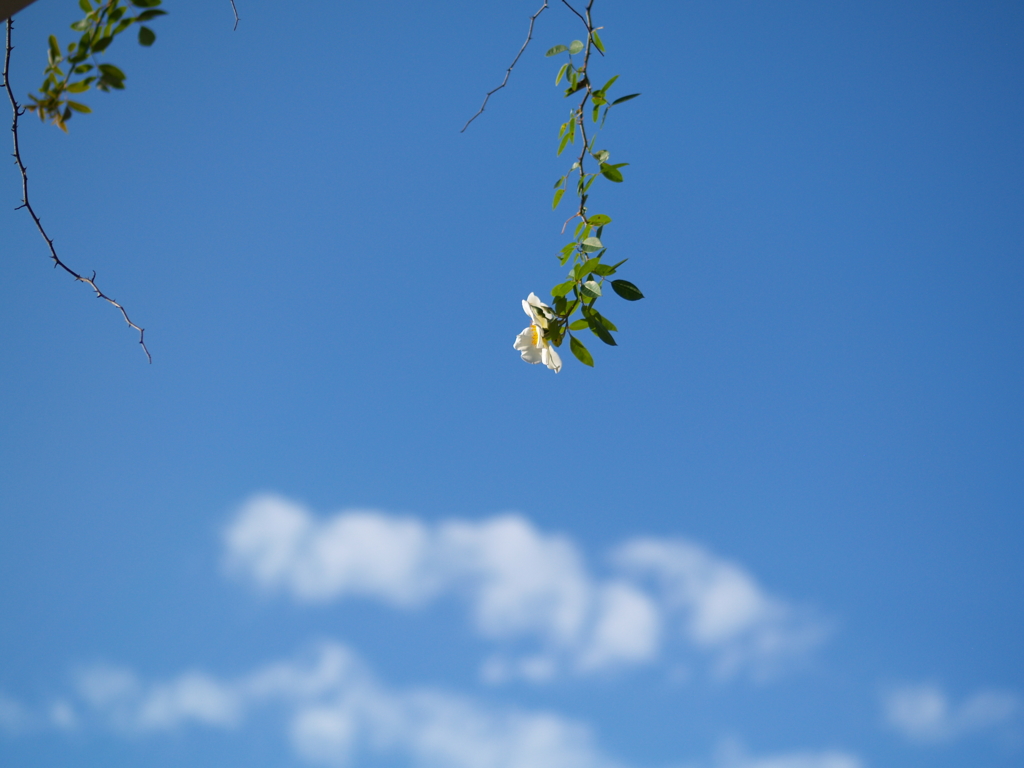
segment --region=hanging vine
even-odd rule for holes
[[[611,264],[604,260],[608,251],[604,241],[604,230],[613,220],[605,213],[592,213],[589,206],[591,186],[600,178],[615,183],[624,182],[622,170],[629,163],[611,163],[609,150],[598,148],[598,138],[613,107],[629,101],[641,94],[632,93],[611,100],[609,92],[620,76],[614,75],[599,88],[595,88],[590,69],[594,52],[605,55],[605,46],[592,19],[594,0],[590,0],[582,14],[562,0],[586,25],[586,40],[574,40],[568,45],[556,45],[545,53],[549,57],[566,54],[568,59],[557,72],[555,86],[566,83],[565,98],[580,97],[567,118],[559,127],[557,153],[560,157],[567,147],[579,145],[580,151],[567,172],[556,181],[552,208],[557,209],[567,191],[572,188],[577,198],[575,213],[564,223],[562,230],[577,218],[573,239],[561,248],[557,256],[561,265],[570,267],[567,279],[551,288],[552,305],[545,304],[532,292],[523,303],[523,309],[532,322],[517,336],[514,347],[528,363],[542,363],[557,373],[563,364],[557,350],[568,339],[571,352],[582,364],[594,366],[593,356],[577,334],[587,330],[607,345],[616,346],[616,325],[595,307],[609,285],[614,293],[628,301],[638,301],[645,296],[635,284],[623,279],[611,279],[628,259]]]

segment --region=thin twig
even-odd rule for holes
[[[584,184],[586,175],[584,165],[588,149],[588,138],[586,132],[584,109],[587,101],[591,98],[593,90],[587,69],[592,49],[597,48],[593,44],[593,28],[591,16],[591,10],[595,0],[589,0],[585,9],[586,17],[581,16],[587,26],[588,36],[585,48],[583,66],[578,70],[584,73],[584,78],[580,84],[585,87],[585,92],[576,112],[577,123],[580,128],[582,143],[581,153],[577,161],[580,174],[580,190]],[[586,222],[586,206],[587,197],[586,193],[581,193],[579,209],[576,215]],[[575,14],[580,15],[566,0],[562,0]]]
[[[236,7],[235,0],[230,0],[231,5],[234,15],[235,20],[234,22],[233,31],[237,30],[237,26],[240,20]]]
[[[566,0],[562,0],[563,4],[567,7],[577,16],[581,19],[588,30],[588,32],[592,32],[591,27],[586,18],[581,14]]]
[[[487,93],[480,109],[469,119],[460,132],[464,132],[468,127],[479,115],[483,113],[490,96],[505,86],[514,67],[532,39],[532,34],[535,21],[540,14],[548,7],[548,0],[544,0],[543,4],[537,12],[531,17],[527,37],[518,53],[506,71],[504,78],[500,85]]]
[[[43,227],[40,219],[29,202],[27,169],[22,160],[20,153],[18,126],[19,118],[25,111],[16,101],[9,80],[9,69],[11,53],[13,49],[12,40],[13,18],[8,18],[6,26],[6,47],[3,71],[3,84],[7,92],[12,108],[13,156],[22,176],[22,204],[16,209],[25,208],[33,220],[39,232],[47,243],[55,268],[60,267],[77,281],[85,283],[91,287],[98,298],[106,301],[118,309],[129,326],[139,332],[139,343],[151,364],[152,359],[144,340],[144,329],[132,322],[122,305],[102,292],[95,282],[96,272],[89,277],[79,274],[67,266],[58,256],[52,240],[47,234]]]

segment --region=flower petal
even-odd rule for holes
[[[554,349],[546,344],[541,354],[542,360],[549,369],[553,370],[556,374],[560,371],[562,364],[560,357]]]
[[[543,359],[542,346],[533,345],[534,329],[532,325],[525,329],[518,335],[514,344],[514,349],[521,352],[521,356],[524,361],[533,364],[540,363]]]
[[[527,302],[538,310],[541,315],[550,318],[553,314],[551,307],[545,304],[532,292],[528,296]]]

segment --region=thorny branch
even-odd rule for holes
[[[33,220],[39,232],[47,243],[54,266],[62,269],[76,280],[88,284],[93,290],[97,298],[104,300],[118,309],[129,326],[139,332],[139,343],[151,364],[152,359],[144,340],[144,329],[132,322],[122,305],[101,291],[95,282],[96,272],[90,277],[79,274],[67,266],[59,257],[55,249],[53,242],[44,229],[40,219],[29,202],[27,169],[22,160],[20,153],[18,126],[19,117],[24,114],[24,110],[15,99],[9,80],[9,68],[12,49],[13,18],[8,18],[6,24],[6,45],[3,72],[3,84],[7,92],[12,108],[13,156],[22,176],[22,203],[18,208],[25,208]]]
[[[588,32],[592,31],[591,26],[588,20],[581,14],[566,0],[562,0],[563,4],[573,12],[588,28]],[[589,11],[591,2],[587,9],[589,17]]]
[[[234,15],[234,22],[233,31],[237,30],[237,26],[240,20],[236,7],[235,0],[230,0],[231,5]]]
[[[464,132],[468,127],[479,115],[483,113],[490,96],[505,86],[514,67],[532,39],[532,35],[535,21],[543,11],[549,7],[548,0],[544,0],[543,4],[537,12],[531,17],[527,37],[518,53],[506,71],[504,78],[501,84],[487,93],[480,109],[469,119],[460,132]]]
[[[577,108],[577,123],[581,131],[582,143],[581,153],[577,161],[579,169],[581,186],[585,179],[584,163],[588,150],[588,138],[586,132],[584,109],[587,102],[592,96],[593,90],[587,68],[593,45],[593,34],[594,30],[591,13],[594,0],[589,0],[585,10],[586,17],[581,16],[567,1],[563,0],[565,4],[583,19],[588,31],[588,35],[584,55],[584,61],[580,70],[583,74],[581,85],[585,87],[585,92],[582,100]],[[586,208],[587,194],[581,194],[579,210],[576,215],[586,222]]]

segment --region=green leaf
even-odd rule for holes
[[[61,53],[59,43],[54,35],[50,35],[48,39],[49,51],[51,62],[59,61],[61,57]]]
[[[599,227],[611,223],[612,219],[608,216],[603,214],[596,214],[592,216],[589,216],[587,220],[590,225]]]
[[[561,250],[561,254],[559,258],[561,264],[564,265],[567,263],[571,256],[573,250],[575,246],[575,243],[570,243]]]
[[[80,103],[68,100],[67,103],[68,107],[78,112],[83,113],[90,113],[93,111],[88,106]]]
[[[592,271],[593,273],[598,275],[602,277],[606,277],[616,273],[616,269],[610,265],[598,264]]]
[[[625,280],[611,280],[612,288],[619,296],[629,301],[636,301],[645,298],[641,291],[633,284]]]
[[[78,32],[82,32],[89,28],[90,24],[88,19],[83,19],[77,21],[70,25],[71,29]]]
[[[88,90],[89,84],[84,81],[79,81],[71,84],[67,86],[67,91],[70,93],[80,93]]]
[[[150,28],[143,26],[139,28],[138,36],[138,40],[140,44],[147,47],[153,44],[157,38],[155,34]]]
[[[557,86],[562,78],[565,74],[568,67],[569,67],[569,63],[567,62],[562,65],[557,74],[556,79],[555,85]]]
[[[572,291],[575,281],[573,280],[569,280],[554,287],[551,292],[552,296],[557,297],[563,297]]]
[[[634,93],[619,98],[612,102],[611,105],[612,106],[628,101],[641,95],[640,93]]]
[[[596,30],[590,33],[595,45],[602,54],[606,52],[603,43]]]
[[[582,287],[582,292],[585,297],[591,299],[596,299],[602,295],[600,286],[596,281],[590,280],[584,283]]]
[[[92,8],[91,3],[87,0],[79,0],[79,7],[85,12],[91,12]]]
[[[122,80],[126,79],[125,74],[117,67],[109,63],[106,63],[98,65],[99,70],[105,74],[108,78],[115,80]]]
[[[615,340],[611,335],[607,328],[601,322],[599,316],[595,316],[596,312],[587,312],[586,317],[590,330],[596,335],[605,343],[612,346],[618,346]]]
[[[601,249],[603,246],[600,240],[595,237],[588,237],[581,243],[581,249],[586,252],[595,252]]]
[[[583,344],[574,337],[572,336],[570,344],[571,350],[577,359],[584,364],[593,367],[594,363],[592,356]]]
[[[144,22],[159,16],[166,15],[166,11],[159,9],[153,9],[142,12],[133,19],[137,22]]]
[[[577,331],[585,329],[589,327],[589,322],[585,319],[581,319],[572,323],[569,327],[570,330]]]
[[[623,182],[623,177],[620,171],[616,168],[603,163],[600,166],[601,173],[604,177],[614,182],[619,183]]]
[[[581,264],[576,268],[578,271],[577,277],[581,277],[595,271],[596,267],[600,265],[600,257],[594,257]]]
[[[99,39],[99,40],[92,44],[92,51],[98,53],[106,49],[113,41],[113,36],[106,36]]]
[[[591,154],[599,163],[606,163],[610,156],[609,150],[600,150]]]
[[[550,57],[558,54],[565,51],[569,50],[568,46],[562,45],[556,45],[548,50],[545,55],[546,57]]]
[[[618,331],[617,327],[609,320],[605,317],[600,314],[597,310],[591,309],[590,311],[592,315],[598,318],[603,326],[610,331]]]
[[[583,50],[585,46],[583,42],[579,40],[573,40],[568,49],[570,54],[577,54]]]
[[[564,184],[566,177],[562,175],[556,182],[553,186],[554,189],[556,189],[560,186]]]
[[[565,191],[564,189],[559,189],[555,191],[552,206],[552,210],[556,209],[560,202]]]
[[[131,0],[132,4],[137,7],[144,8],[150,8],[158,6],[161,4],[161,0]]]
[[[619,75],[615,75],[600,89],[602,93],[606,93],[607,91],[615,82],[618,79]]]
[[[567,132],[562,138],[558,150],[557,155],[559,155],[563,152],[567,145],[570,139],[570,134],[571,133]]]

